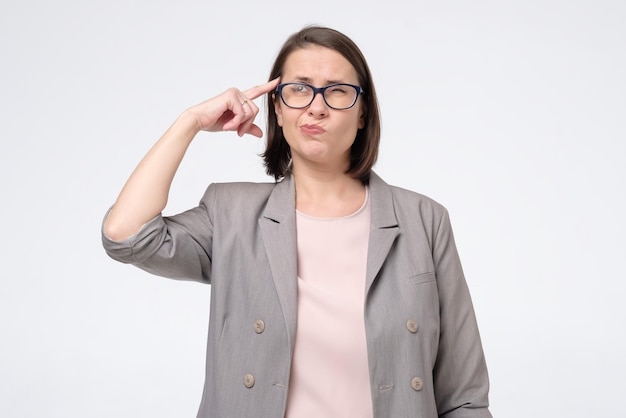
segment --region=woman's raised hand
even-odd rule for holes
[[[279,82],[278,78],[267,83],[256,86],[244,91],[241,91],[235,88],[230,88],[223,93],[215,97],[190,108],[186,111],[194,116],[198,129],[211,132],[228,131],[236,131],[240,137],[247,133],[255,136],[261,138],[263,134],[261,130],[254,122],[259,110],[253,100],[275,89]]]
[[[236,131],[240,137],[247,133],[262,138],[262,130],[253,122],[259,111],[253,100],[275,89],[278,84],[278,78],[267,83],[242,91],[232,88],[215,97],[188,109],[176,120],[145,156],[128,179],[118,197],[105,222],[103,231],[106,236],[114,240],[125,239],[135,233],[147,222],[163,210],[167,202],[170,187],[175,174],[189,145],[199,130],[215,131]]]

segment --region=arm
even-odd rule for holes
[[[433,247],[433,253],[440,304],[440,334],[439,349],[434,370],[435,392],[439,416],[447,418],[492,418],[488,408],[488,398],[489,384],[487,370],[477,324],[469,291],[466,283],[457,251],[448,215],[446,210],[441,219]]]
[[[203,130],[212,132],[221,131],[236,131],[239,136],[250,134],[258,137],[262,136],[261,129],[253,122],[259,110],[252,100],[273,90],[278,83],[278,78],[265,84],[251,88],[243,92],[233,88],[215,97],[186,110],[179,117],[151,149],[135,169],[122,189],[103,226],[104,235],[114,241],[120,241],[128,238],[139,231],[141,227],[160,213],[165,207],[173,178],[191,142],[199,131]]]

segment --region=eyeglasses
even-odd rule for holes
[[[299,109],[307,107],[312,103],[316,95],[320,93],[328,107],[337,110],[345,110],[354,106],[360,94],[364,94],[364,90],[359,86],[342,83],[336,83],[324,87],[318,88],[306,83],[300,82],[294,82],[290,83],[278,84],[276,91],[285,105],[291,108]]]

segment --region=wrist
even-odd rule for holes
[[[191,109],[187,109],[178,117],[175,123],[191,135],[195,135],[202,130],[201,124],[195,112],[194,113]]]

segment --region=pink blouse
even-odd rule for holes
[[[315,218],[297,211],[298,297],[298,318],[286,418],[369,418],[373,417],[364,320],[365,277],[370,223],[369,191],[366,191],[366,198],[361,208],[351,215],[338,218]]]

